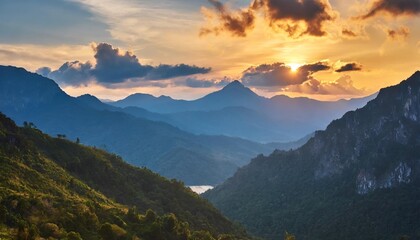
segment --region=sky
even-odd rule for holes
[[[268,97],[283,94],[293,97],[302,96],[322,100],[333,100],[366,96],[376,92],[381,88],[399,83],[420,68],[420,0],[185,0],[11,0],[0,0],[0,64],[19,66],[53,79],[70,95],[77,96],[88,93],[103,99],[117,100],[134,93],[149,93],[157,96],[166,95],[179,99],[194,99],[219,89],[234,80],[238,80],[259,94]]]

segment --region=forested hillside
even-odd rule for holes
[[[30,123],[26,123],[24,128],[19,128],[9,119],[1,114],[0,119],[0,213],[1,239],[37,239],[38,237],[60,239],[181,239],[208,239],[217,238],[228,239],[224,234],[231,234],[236,237],[247,238],[244,232],[227,220],[213,207],[178,181],[170,181],[148,170],[129,166],[119,157],[94,148],[86,147],[64,139],[52,138],[38,130]]]

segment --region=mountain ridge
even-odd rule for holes
[[[230,139],[226,137],[209,137],[188,133],[166,123],[139,118],[119,111],[114,111],[106,105],[100,105],[94,97],[88,96],[76,98],[71,97],[61,90],[55,82],[36,74],[30,73],[23,69],[11,67],[0,67],[0,110],[11,117],[17,122],[32,122],[40,129],[54,136],[58,134],[64,135],[69,139],[79,139],[82,143],[101,148],[120,155],[130,163],[139,166],[145,166],[155,171],[160,172],[155,163],[173,149],[182,148],[195,152],[195,156],[199,156],[203,159],[212,159],[214,163],[220,164],[221,159],[239,166],[243,163],[243,159],[248,159],[260,153],[270,153],[274,147],[240,139]],[[217,179],[213,179],[206,183],[211,185],[219,183],[233,173],[234,169],[228,165],[226,169],[233,169],[230,174]],[[168,174],[170,176],[175,175],[182,176],[178,172]],[[183,161],[183,158],[171,160],[174,161]],[[195,182],[185,182],[190,185],[195,185]]]
[[[341,117],[346,112],[361,107],[368,101],[377,95],[375,94],[366,97],[347,100],[329,101],[322,101],[306,98],[293,98],[283,95],[278,95],[271,98],[266,98],[258,95],[238,81],[234,81],[223,88],[198,99],[189,101],[172,99],[164,102],[150,95],[148,101],[131,101],[127,102],[123,99],[110,104],[115,106],[127,108],[129,105],[132,111],[125,109],[126,113],[139,116],[137,111],[132,107],[138,107],[142,109],[164,115],[164,117],[151,116],[153,121],[157,119],[171,124],[184,130],[198,134],[205,134],[216,135],[225,134],[263,143],[272,142],[288,142],[297,140],[310,133],[320,129],[324,129],[331,120]],[[226,110],[233,107],[246,109],[248,110],[235,114]],[[221,110],[226,112],[219,115]]]

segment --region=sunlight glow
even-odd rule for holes
[[[296,72],[298,69],[302,64],[294,63],[290,63],[286,65],[289,66],[292,72]]]

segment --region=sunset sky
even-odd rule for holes
[[[103,99],[119,99],[133,93],[140,92],[186,99],[194,99],[221,88],[230,81],[238,80],[262,95],[269,97],[275,95],[303,96],[324,100],[365,96],[373,93],[383,87],[395,84],[404,79],[420,68],[420,0],[232,0],[228,1],[208,0],[27,0],[0,0],[0,64],[19,66],[52,78],[69,94],[74,96],[89,93]]]

